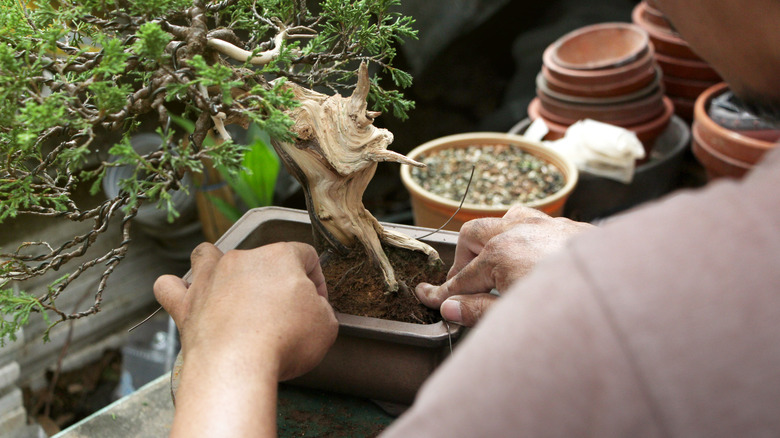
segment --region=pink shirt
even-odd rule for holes
[[[565,250],[545,259],[531,274],[513,286],[423,387],[413,407],[386,431],[385,437],[654,437],[780,437],[780,150],[775,150],[744,181],[715,181],[702,190],[682,192],[616,218],[605,226],[572,239]]]

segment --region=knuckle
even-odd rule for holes
[[[549,217],[541,216],[530,216],[523,219],[523,223],[527,225],[540,225],[544,224],[550,219]]]
[[[230,263],[241,257],[242,253],[242,251],[240,250],[232,249],[225,252],[225,253],[222,258],[221,261],[226,261],[224,262]]]

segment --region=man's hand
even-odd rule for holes
[[[279,361],[279,380],[286,380],[307,372],[319,362],[335,339],[338,327],[333,310],[328,303],[325,281],[314,248],[300,243],[278,243],[247,251],[234,250],[224,254],[212,244],[200,244],[192,254],[192,283],[189,287],[182,279],[170,275],[160,277],[153,287],[158,300],[171,315],[181,331],[184,358],[192,352],[209,355],[228,349],[242,349],[246,355],[262,349],[264,355],[271,354]],[[266,361],[272,358],[262,357]]]
[[[310,370],[320,362],[336,338],[339,325],[327,300],[326,284],[314,248],[301,243],[277,243],[248,251],[233,250],[224,254],[212,244],[200,244],[192,254],[192,276],[190,285],[176,276],[162,276],[155,282],[154,289],[157,299],[172,316],[180,330],[184,363],[176,399],[176,411],[171,436],[193,437],[202,436],[275,436],[276,422],[276,394],[278,381],[296,377]]]
[[[417,286],[416,293],[422,302],[432,308],[439,307],[443,318],[467,326],[473,326],[498,297],[489,293],[494,288],[503,293],[517,280],[529,273],[539,260],[562,247],[570,237],[594,226],[586,223],[575,222],[565,218],[553,218],[537,210],[521,206],[512,207],[502,218],[487,218],[470,221],[463,225],[459,235],[454,263],[448,274],[447,282],[437,287],[423,282]]]

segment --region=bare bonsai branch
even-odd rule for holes
[[[402,87],[410,85],[409,76],[391,67],[395,40],[414,36],[410,19],[389,11],[398,2],[354,2],[346,0],[321,0],[317,15],[310,12],[304,0],[269,2],[159,0],[155,2],[61,2],[0,0],[0,13],[6,24],[0,36],[0,129],[0,222],[20,216],[33,215],[77,222],[92,220],[91,229],[57,243],[43,239],[0,253],[0,309],[15,315],[11,324],[0,320],[0,336],[13,333],[30,312],[51,312],[60,322],[98,312],[108,277],[126,253],[129,242],[130,219],[143,202],[157,202],[165,209],[165,195],[176,188],[185,173],[202,171],[202,159],[210,158],[235,171],[241,163],[241,149],[232,144],[226,125],[256,123],[281,144],[311,145],[321,148],[322,157],[296,157],[302,177],[336,188],[346,177],[346,198],[329,200],[330,194],[315,184],[307,188],[318,218],[316,225],[336,248],[364,247],[385,272],[389,288],[396,287],[380,243],[412,247],[434,256],[428,248],[384,232],[359,201],[378,160],[416,164],[386,149],[393,135],[370,124],[380,113],[366,110],[366,99],[402,118],[411,106],[398,91],[388,91],[369,79],[364,66],[352,100],[326,96],[303,89],[318,87],[335,91],[346,89],[355,77],[354,61],[372,62]],[[134,177],[122,182],[124,193],[93,208],[82,208],[73,199],[77,186],[87,184],[97,189],[105,172],[119,165],[132,167]],[[102,264],[103,269],[92,306],[79,312],[59,309],[55,300],[85,272]],[[304,124],[306,111],[316,114],[316,104],[336,105],[345,130],[338,139]],[[161,150],[144,156],[134,152],[129,140],[143,122],[162,135]],[[66,274],[43,292],[17,294],[7,287],[11,281],[23,281],[68,267]],[[87,256],[89,249],[121,218],[122,240],[101,255]],[[350,209],[336,206],[341,202],[359,206],[354,213],[361,223],[349,227],[343,218],[327,219],[328,214]],[[195,122],[191,133],[169,123],[172,115]],[[104,136],[115,131],[121,135],[119,143],[104,146]],[[213,146],[205,140],[216,133],[222,141]]]

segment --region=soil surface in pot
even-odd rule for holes
[[[346,256],[333,255],[324,262],[322,267],[327,283],[330,304],[339,312],[354,315],[421,324],[435,323],[442,319],[440,313],[423,305],[414,294],[414,287],[421,282],[440,284],[445,281],[448,269],[444,264],[432,265],[428,264],[427,256],[421,253],[393,247],[383,246],[393,268],[400,285],[398,292],[387,293],[380,269],[372,263],[362,251],[354,251]]]
[[[444,148],[429,152],[416,159],[428,166],[424,168],[412,168],[411,176],[426,190],[437,195],[459,202],[466,191],[473,166],[475,166],[474,175],[464,202],[471,204],[493,206],[508,206],[521,202],[525,203],[544,198],[560,190],[565,184],[564,176],[556,166],[523,150],[515,145],[498,144],[494,145],[473,145],[463,148]]]

